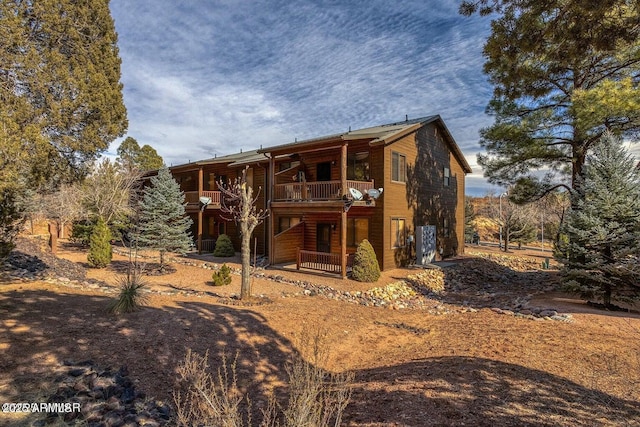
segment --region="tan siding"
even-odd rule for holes
[[[448,144],[444,139],[444,134],[436,124],[430,124],[384,147],[384,182],[382,226],[383,245],[382,269],[390,269],[405,262],[409,259],[408,249],[391,249],[390,223],[392,218],[406,218],[407,233],[413,234],[417,225],[435,225],[437,232],[437,246],[442,248],[444,257],[463,251],[464,239],[464,172],[462,166],[452,154]],[[391,181],[391,170],[392,152],[397,152],[406,156],[408,176],[405,184]],[[444,186],[444,167],[451,169],[450,186]],[[449,221],[450,235],[446,237],[443,228],[445,218]]]
[[[297,249],[301,247],[304,238],[305,224],[300,222],[299,224],[279,234],[274,237],[275,244],[274,263],[278,263],[291,262],[296,260]]]
[[[408,204],[407,195],[407,189],[408,183],[395,182],[391,180],[392,154],[394,152],[400,153],[406,157],[407,168],[414,164],[417,155],[416,140],[416,134],[412,133],[385,147],[384,154],[384,174],[385,178],[384,195],[384,214],[382,220],[384,231],[383,263],[382,268],[387,269],[393,268],[407,261],[408,253],[407,248],[391,249],[391,234],[390,224],[392,218],[404,218],[406,221],[407,233],[413,233],[413,208]]]

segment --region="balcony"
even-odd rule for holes
[[[337,180],[335,181],[297,182],[274,185],[274,201],[280,202],[301,201],[332,201],[342,199],[341,181]],[[365,195],[367,190],[375,188],[374,181],[361,181],[347,180],[347,187],[356,189]]]
[[[196,191],[188,191],[184,193],[185,195],[185,200],[187,203],[187,210],[196,210],[200,209],[199,201],[200,197],[207,197],[211,199],[211,203],[207,207],[207,209],[219,209],[221,206],[221,191],[204,191],[200,192]]]

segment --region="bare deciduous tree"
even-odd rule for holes
[[[138,183],[139,175],[136,173],[129,173],[123,170],[115,163],[106,159],[96,165],[93,172],[86,180],[83,186],[83,201],[85,206],[94,217],[103,218],[107,224],[111,224],[134,213],[134,204],[131,204],[132,194]]]
[[[240,299],[251,298],[250,261],[250,238],[254,230],[269,214],[268,210],[256,208],[256,202],[261,189],[260,187],[254,197],[252,186],[248,185],[246,177],[248,166],[242,171],[242,176],[231,183],[225,183],[220,180],[219,187],[222,194],[222,205],[221,210],[225,215],[225,220],[234,221],[240,224],[241,239],[241,249],[242,277],[241,292]]]
[[[64,231],[65,225],[84,217],[82,202],[82,192],[79,185],[73,184],[71,185],[62,185],[57,192],[44,197],[43,204],[43,209],[46,216],[57,221],[58,225],[58,238],[64,238]]]

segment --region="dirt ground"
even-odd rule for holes
[[[248,393],[255,408],[265,404],[268,390],[286,384],[285,364],[302,331],[324,331],[330,356],[324,369],[355,372],[352,400],[345,412],[344,426],[640,426],[640,316],[634,313],[600,311],[571,296],[556,291],[534,296],[532,302],[571,315],[571,322],[530,319],[497,313],[488,308],[433,314],[422,310],[369,307],[315,295],[305,295],[299,286],[255,277],[252,292],[270,302],[257,305],[229,304],[229,296],[239,293],[240,277],[234,274],[231,286],[210,287],[211,271],[197,266],[174,264],[175,274],[147,277],[151,291],[147,305],[137,312],[114,317],[105,311],[113,296],[103,290],[42,281],[0,281],[0,402],[39,402],[55,389],[55,375],[64,370],[63,360],[91,360],[105,367],[127,366],[131,376],[146,394],[171,403],[176,367],[189,348],[201,354],[208,352],[214,369],[223,353],[237,355],[238,385]],[[339,290],[360,291],[390,283],[416,271],[398,269],[385,272],[379,283],[366,284],[319,275],[279,272],[283,277],[326,285]],[[114,286],[128,259],[116,254],[110,267],[104,270],[88,269],[88,277],[103,280]],[[62,242],[58,256],[86,265],[86,252]],[[0,425],[26,425],[31,418],[0,413]],[[517,256],[542,254],[513,252]]]

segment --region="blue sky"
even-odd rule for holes
[[[489,31],[489,18],[465,17],[457,14],[458,0],[379,1],[272,1],[226,0],[206,1],[142,0],[111,0],[110,6],[118,34],[125,102],[129,120],[128,136],[155,148],[169,165],[273,145],[359,128],[440,113],[474,171],[467,179],[467,194],[482,196],[489,188],[476,161],[479,129],[493,122],[484,112],[493,90],[482,71],[482,48]],[[110,146],[109,154],[114,155],[121,139]]]

